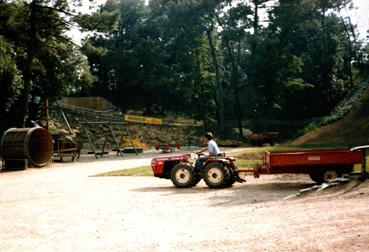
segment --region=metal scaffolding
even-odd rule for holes
[[[98,156],[103,157],[104,154],[106,154],[105,149],[107,142],[108,137],[110,136],[113,138],[115,147],[115,151],[117,152],[117,155],[123,156],[124,149],[121,148],[120,143],[121,142],[117,140],[116,133],[114,130],[112,126],[115,125],[120,125],[124,127],[125,132],[129,138],[131,144],[137,156],[138,152],[136,147],[128,130],[128,128],[125,122],[121,122],[113,121],[115,122],[105,121],[101,121],[97,122],[82,122],[81,124],[93,125],[104,126],[104,125],[108,127],[109,129],[109,133],[106,133],[105,136],[104,142],[101,151],[97,151],[96,147],[94,143],[94,138],[95,136],[90,134],[87,130],[83,128],[83,131],[87,137],[88,140],[93,153],[94,155],[97,160]]]

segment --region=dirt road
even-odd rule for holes
[[[306,197],[293,200],[281,200],[286,196],[310,185],[311,181],[306,176],[264,176],[259,179],[248,178],[246,184],[237,184],[232,188],[220,190],[209,190],[202,181],[196,188],[180,190],[173,187],[170,181],[149,177],[90,177],[96,173],[149,164],[149,158],[130,160],[84,162],[65,164],[56,164],[52,167],[0,174],[0,251],[229,251],[237,249],[241,251],[369,251],[369,183],[363,184],[353,183],[342,188],[323,193],[315,193]]]

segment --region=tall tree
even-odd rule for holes
[[[87,80],[91,82],[92,78],[86,76],[90,74],[88,68],[82,70],[81,66],[88,67],[85,59],[82,55],[78,54],[78,48],[67,36],[65,32],[74,26],[80,25],[86,27],[95,20],[104,16],[104,22],[94,26],[93,29],[101,31],[103,28],[113,24],[117,15],[114,13],[107,15],[103,15],[99,13],[93,16],[79,15],[73,12],[73,4],[65,0],[60,1],[36,0],[29,1],[31,2],[17,1],[8,3],[3,1],[2,5],[8,10],[1,13],[9,21],[7,26],[0,26],[0,34],[16,45],[17,54],[13,55],[17,59],[17,64],[22,72],[24,86],[19,101],[16,103],[19,110],[18,126],[24,127],[29,115],[29,103],[32,95],[42,95],[44,100],[51,95],[61,95],[66,89],[61,87],[64,85],[69,86],[71,82],[65,82],[68,78],[62,78],[69,75],[74,77],[73,83],[80,83],[81,80]],[[75,55],[79,55],[77,61]],[[73,71],[79,68],[80,71]],[[45,93],[48,89],[49,94]],[[50,81],[54,82],[50,85]]]
[[[4,37],[0,36],[0,91],[0,121],[2,122],[0,125],[0,132],[5,129],[11,125],[10,121],[11,115],[10,116],[11,107],[19,95],[23,84],[22,79],[21,73],[17,66],[16,62],[14,58],[14,49],[12,46]]]
[[[243,4],[238,4],[238,5],[230,8],[221,16],[217,12],[216,17],[218,22],[222,29],[220,33],[221,39],[226,52],[224,57],[225,61],[224,63],[225,67],[230,66],[230,85],[233,90],[234,110],[237,122],[240,137],[243,138],[242,111],[240,97],[241,87],[242,83],[241,82],[241,60],[245,61],[245,53],[243,53],[247,47],[245,47],[246,31],[251,28],[251,16],[252,12],[250,6]]]

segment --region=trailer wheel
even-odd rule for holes
[[[189,188],[195,186],[201,179],[201,177],[193,171],[193,169],[191,165],[182,163],[179,163],[173,167],[171,174],[171,180],[174,185],[179,188]]]
[[[322,183],[320,179],[319,178],[318,174],[316,173],[310,173],[309,175],[311,179],[312,180],[317,183],[320,184]]]
[[[338,178],[338,172],[335,170],[326,170],[324,173],[323,178],[324,182],[327,182],[335,179]]]
[[[204,174],[204,180],[208,187],[214,189],[219,188],[223,188],[227,186],[227,182],[228,182],[230,178],[230,174],[228,169],[223,164],[217,163],[210,163],[205,167]]]
[[[319,184],[323,183],[328,182],[331,180],[333,180],[340,176],[343,176],[337,170],[331,169],[327,169],[325,170],[321,170],[321,171],[309,174],[311,179]]]

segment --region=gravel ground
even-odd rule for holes
[[[313,193],[302,198],[283,200],[286,196],[312,185],[307,176],[299,175],[283,175],[263,176],[258,179],[247,177],[247,183],[237,184],[231,188],[219,190],[209,190],[202,181],[197,187],[189,189],[175,189],[170,181],[151,177],[90,177],[97,173],[149,164],[151,157],[145,156],[140,158],[101,159],[96,161],[91,159],[74,163],[59,163],[43,169],[29,169],[24,171],[0,173],[0,251],[229,251],[235,249],[248,251],[369,251],[369,183],[361,184],[354,182],[339,189],[333,189],[323,193]]]

